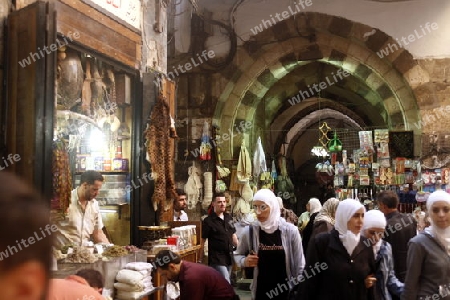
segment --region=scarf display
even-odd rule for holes
[[[353,199],[348,199],[341,201],[337,208],[336,212],[335,223],[335,228],[339,233],[339,237],[350,257],[360,240],[360,233],[356,234],[348,230],[347,223],[351,219],[355,212],[362,208],[365,210],[364,206],[360,202]]]
[[[255,194],[252,201],[262,201],[270,207],[270,212],[269,216],[267,220],[263,222],[258,221],[261,228],[265,233],[271,234],[277,230],[279,225],[280,216],[281,212],[280,211],[280,207],[275,195],[270,189],[259,189]]]
[[[450,255],[450,226],[444,229],[439,227],[435,225],[432,216],[430,219],[431,226],[426,228],[425,232],[429,234],[435,238],[443,245],[446,250],[448,255]],[[450,204],[450,194],[442,190],[439,190],[432,193],[429,197],[426,204],[428,213],[429,212],[430,216],[432,212],[432,207],[435,202],[442,201],[446,202]]]
[[[338,199],[334,198],[329,198],[324,204],[322,208],[319,212],[314,221],[314,223],[322,221],[324,221],[332,225],[336,224],[335,223],[335,216],[336,210],[340,202]]]
[[[245,145],[245,140],[243,139],[241,144],[241,148],[238,160],[237,171],[236,176],[237,174],[237,177],[238,183],[242,184],[247,182],[251,179],[252,173],[252,164],[249,153]]]
[[[264,172],[267,172],[267,165],[264,151],[260,137],[258,137],[254,153],[253,160],[253,176],[255,179],[259,178],[259,175]]]
[[[361,231],[363,232],[368,229],[371,228],[375,228],[382,229],[384,230],[387,224],[386,218],[382,212],[378,210],[371,210],[367,212],[366,211],[364,218],[364,223]],[[381,247],[382,242],[381,238],[375,245],[373,245],[374,256],[377,257],[377,253],[378,253]]]

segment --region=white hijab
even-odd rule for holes
[[[442,229],[436,226],[435,225],[432,218],[429,218],[431,225],[424,230],[431,235],[439,241],[444,247],[450,256],[450,226],[444,229]],[[444,201],[450,204],[450,194],[442,190],[439,190],[432,193],[427,200],[426,206],[428,213],[431,214],[432,205],[438,201]]]
[[[269,189],[259,189],[253,197],[253,201],[262,201],[270,207],[270,212],[269,216],[267,220],[263,222],[258,221],[260,226],[262,230],[269,234],[271,234],[277,230],[279,226],[279,221],[281,217],[280,207],[277,199],[274,193]]]
[[[311,198],[308,203],[309,203],[310,207],[310,215],[311,215],[318,212],[322,209],[322,205],[319,199],[315,198]]]
[[[370,228],[379,228],[384,230],[387,224],[387,222],[385,216],[381,211],[377,210],[370,210],[364,214],[364,221],[362,229],[363,234],[364,236],[364,231]],[[371,239],[371,241],[373,248],[375,259],[377,256],[377,254],[381,248],[382,240],[381,238],[375,245]]]
[[[340,202],[336,210],[335,223],[335,228],[339,233],[339,237],[350,257],[360,240],[360,233],[356,234],[347,229],[347,224],[348,222],[356,212],[361,208],[365,209],[363,205],[359,201],[352,199],[347,199]]]

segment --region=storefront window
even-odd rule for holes
[[[80,185],[80,175],[87,170],[95,170],[102,173],[105,180],[96,200],[99,202],[105,227],[110,232],[112,241],[116,244],[124,245],[129,244],[129,217],[123,214],[125,209],[129,214],[130,192],[126,187],[130,182],[131,136],[131,80],[129,75],[100,59],[70,48],[61,48],[58,54],[56,91],[57,103],[57,117],[54,137],[53,194],[52,208],[63,214],[67,208],[70,200],[70,191]]]

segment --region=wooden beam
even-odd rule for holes
[[[139,69],[140,65],[142,40],[140,34],[135,32],[86,4],[80,1],[64,0],[56,1],[57,19],[57,31],[63,35],[69,37],[74,37],[75,32],[78,38],[73,38],[73,43],[83,45],[112,59],[120,62],[135,69]]]

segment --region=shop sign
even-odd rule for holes
[[[122,20],[134,27],[140,29],[141,27],[141,17],[142,13],[141,0],[90,0],[85,2],[91,2],[107,11]]]

